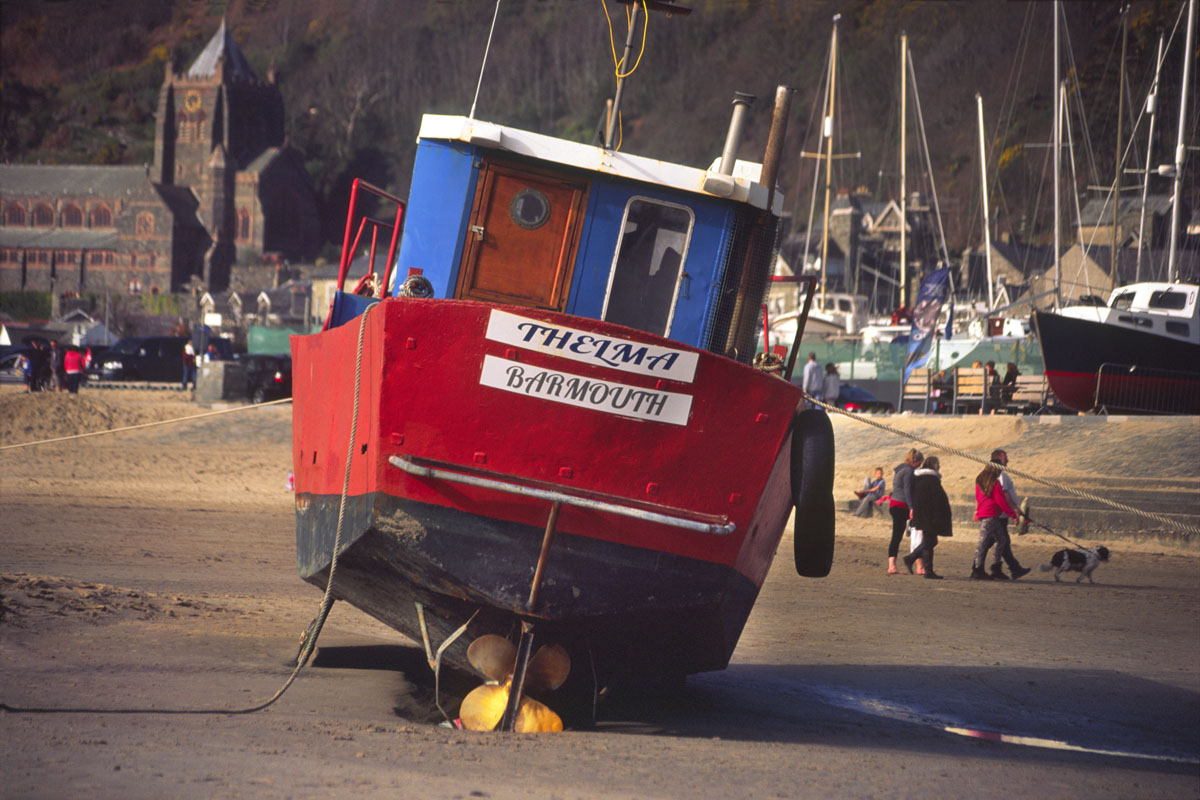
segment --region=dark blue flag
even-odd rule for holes
[[[913,369],[921,367],[926,363],[931,345],[935,335],[938,317],[942,306],[950,295],[950,268],[942,268],[929,273],[923,280],[919,288],[913,310],[913,320],[902,380],[906,383]]]

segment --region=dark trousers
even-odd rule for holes
[[[888,550],[888,557],[893,558],[898,555],[900,543],[904,535],[909,517],[910,509],[904,506],[890,506],[889,511],[892,517],[892,535]]]

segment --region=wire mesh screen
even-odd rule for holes
[[[1094,406],[1110,413],[1124,411],[1171,414],[1195,414],[1200,408],[1200,374],[1195,373],[1108,363],[1104,363],[1098,371]]]
[[[761,307],[765,299],[779,246],[781,226],[779,218],[767,212],[743,207],[737,213],[721,271],[722,279],[708,341],[707,349],[727,356],[745,364],[751,363],[757,348],[757,338],[761,328]]]

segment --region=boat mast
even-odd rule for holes
[[[907,296],[908,292],[906,234],[907,225],[906,204],[906,107],[907,71],[906,67],[907,47],[907,34],[901,31],[900,74],[901,79],[900,96],[900,149],[899,158],[900,180],[900,262],[899,266],[900,286],[900,307],[907,307]]]
[[[1135,273],[1135,282],[1141,282],[1141,274],[1142,256],[1145,238],[1144,233],[1150,171],[1150,166],[1153,148],[1154,129],[1156,117],[1158,84],[1163,56],[1164,34],[1160,31],[1157,51],[1155,77],[1146,99],[1146,112],[1149,116],[1149,130],[1147,148],[1147,157],[1145,165],[1139,224],[1138,244]]]
[[[1122,10],[1122,45],[1120,65],[1118,108],[1117,113],[1116,150],[1114,172],[1112,238],[1109,293],[1115,289],[1119,263],[1118,256],[1118,215],[1120,200],[1122,156],[1122,122],[1125,87],[1125,69],[1128,27],[1128,18],[1129,6],[1127,3]]]
[[[824,120],[824,128],[823,133],[826,138],[826,152],[825,201],[822,237],[821,277],[821,291],[822,309],[825,301],[828,253],[831,195],[831,180],[833,153],[834,108],[836,93],[837,29],[841,14],[834,15],[831,47],[829,81],[829,99],[827,115]]]
[[[632,50],[634,35],[641,7],[636,3],[631,3],[630,15],[623,55],[617,66],[617,84],[614,95],[612,111],[609,118],[604,143],[604,149],[612,150],[625,80],[628,74],[626,70]]]
[[[976,95],[979,133],[981,178],[983,220],[985,247],[985,259],[987,268],[988,296],[988,310],[991,311],[995,306],[993,283],[993,274],[990,233],[990,225],[986,163],[985,133],[984,128],[983,108],[981,95],[977,91]]]
[[[1062,116],[1061,89],[1059,77],[1059,17],[1060,5],[1059,0],[1055,0],[1052,7],[1053,19],[1053,71],[1054,93],[1053,154],[1053,214],[1054,218],[1053,249],[1055,274],[1054,295],[1054,308],[1061,308],[1060,207],[1061,188],[1060,184],[1061,162],[1061,126]]]
[[[1188,9],[1188,22],[1183,53],[1183,74],[1178,131],[1173,170],[1173,196],[1171,222],[1171,232],[1168,267],[1168,282],[1179,282],[1179,276],[1177,258],[1179,230],[1179,223],[1182,188],[1182,177],[1185,154],[1184,137],[1187,115],[1195,17],[1195,0],[1189,0]]]

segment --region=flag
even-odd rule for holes
[[[937,319],[942,306],[950,295],[950,268],[942,268],[929,273],[923,280],[919,288],[913,310],[913,319],[903,376],[903,381],[907,382],[913,369],[923,366],[927,360],[931,344],[935,336]]]

